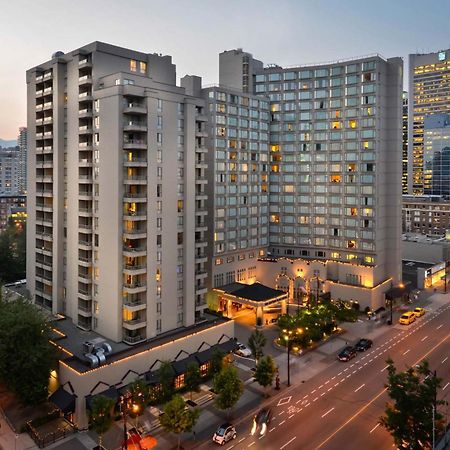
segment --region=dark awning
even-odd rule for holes
[[[70,393],[65,390],[61,387],[60,387],[49,397],[49,401],[52,403],[65,414],[72,413],[75,411],[75,405],[76,395]]]
[[[91,410],[92,408],[92,402],[94,398],[98,396],[102,396],[113,399],[113,400],[117,401],[120,395],[119,392],[115,386],[111,386],[111,387],[104,391],[94,395],[89,395],[85,397],[86,401],[86,409]]]
[[[197,360],[196,359],[193,355],[188,356],[188,357],[178,361],[173,361],[171,364],[174,371],[176,375],[178,375],[186,373],[188,365],[192,363],[193,362],[198,364]]]
[[[211,347],[204,350],[202,351],[194,354],[195,357],[199,364],[200,365],[202,365],[212,360],[212,347]]]
[[[145,379],[148,384],[158,384],[160,381],[159,373],[156,369],[155,371],[150,371],[145,373]]]

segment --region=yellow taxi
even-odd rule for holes
[[[424,315],[425,313],[425,309],[423,308],[418,307],[413,310],[415,311],[413,311],[416,317],[420,317]]]
[[[414,312],[413,311],[409,311],[405,313],[399,318],[399,323],[401,324],[408,325],[414,322],[416,318],[416,316]]]

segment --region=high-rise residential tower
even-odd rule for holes
[[[18,136],[17,141],[19,148],[19,192],[23,194],[27,192],[27,127],[20,127]]]
[[[205,130],[204,100],[192,94],[196,85],[200,86],[200,79],[191,76],[183,80],[183,87],[177,87],[175,68],[170,57],[137,52],[101,43],[94,43],[64,55],[57,53],[51,60],[28,71],[29,188],[29,211],[27,273],[28,287],[36,303],[55,313],[64,312],[82,329],[93,330],[113,340],[133,344],[172,330],[199,322],[205,307],[205,237],[204,176]]]
[[[404,90],[403,95],[403,104],[402,127],[402,194],[408,194],[408,94]]]
[[[425,116],[438,113],[448,113],[450,109],[450,48],[439,52],[424,54],[409,54],[409,78],[408,99],[409,115],[408,138],[409,166],[409,188],[411,194],[424,194],[424,122]]]
[[[12,148],[0,149],[0,195],[20,194],[20,155],[18,147]]]

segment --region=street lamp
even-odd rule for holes
[[[122,450],[128,450],[128,445],[127,424],[127,412],[131,409],[136,414],[139,410],[139,405],[131,403],[133,396],[131,392],[127,392],[120,397],[120,407],[123,418],[123,434],[124,442],[122,446]]]
[[[284,338],[286,342],[287,348],[287,385],[289,388],[290,384],[290,341],[292,333],[292,330],[287,331],[289,330],[284,329],[283,331],[285,334],[284,333]]]

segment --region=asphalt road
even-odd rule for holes
[[[393,448],[392,438],[384,428],[378,425],[379,416],[383,415],[385,404],[388,399],[384,386],[386,382],[386,359],[391,356],[397,368],[403,368],[416,364],[425,357],[429,362],[432,370],[436,370],[439,377],[443,379],[441,392],[438,392],[438,398],[446,397],[450,401],[450,331],[450,305],[446,304],[434,312],[429,312],[409,326],[395,325],[379,338],[375,340],[372,348],[346,363],[337,360],[313,379],[288,391],[285,397],[278,398],[271,404],[273,417],[265,436],[250,436],[251,417],[241,418],[241,422],[237,424],[237,438],[224,446],[225,449],[275,449],[279,450],[302,449],[377,450]],[[218,448],[212,443],[207,448]]]

